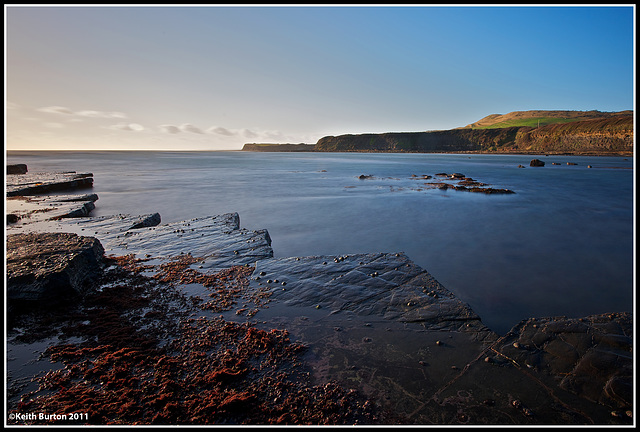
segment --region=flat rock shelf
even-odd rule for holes
[[[88,185],[75,174],[26,174],[26,167],[8,176],[10,199],[29,208],[14,205],[15,218],[7,218],[7,315],[8,424],[167,424],[213,424],[528,425],[631,425],[633,421],[633,325],[631,313],[616,312],[582,318],[538,317],[522,321],[505,335],[497,334],[483,324],[480,316],[402,252],[274,258],[268,231],[241,228],[239,214],[232,213],[163,224],[159,214],[92,217],[90,208],[61,217],[43,217],[46,208],[71,202],[96,203],[97,196],[72,194]],[[48,188],[34,190],[33,178]],[[47,195],[52,190],[70,195]]]

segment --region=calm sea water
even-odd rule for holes
[[[30,171],[73,171],[94,173],[94,190],[99,196],[93,215],[161,213],[162,222],[175,222],[198,217],[238,211],[243,229],[268,229],[276,257],[375,252],[403,252],[474,309],[486,325],[502,335],[523,318],[557,316],[582,317],[590,314],[633,310],[634,290],[634,211],[633,158],[609,157],[539,156],[547,165],[540,168],[529,167],[530,155],[364,154],[342,153],[156,152],[7,152],[7,163],[26,163]],[[489,195],[449,190],[420,189],[424,182],[410,176],[441,173],[458,172],[496,188],[506,188],[517,192],[512,195]],[[374,176],[366,181],[358,178],[362,174]]]

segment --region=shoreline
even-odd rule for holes
[[[605,152],[600,153],[584,152],[586,153],[554,152],[545,153],[537,152],[502,152],[480,151],[466,151],[452,152],[448,151],[438,152],[405,152],[397,151],[393,152],[379,151],[310,151],[269,151],[265,150],[261,151],[237,149],[217,150],[98,150],[83,150],[79,153],[164,153],[192,153],[227,152],[280,153],[335,153],[339,154],[344,153],[369,153],[412,154],[449,154],[453,155],[462,154],[492,155],[537,156],[544,157],[548,156],[603,157],[617,157],[634,158],[634,152],[622,152],[613,154]],[[78,153],[78,150],[12,150],[10,149],[5,152],[14,156],[22,154],[45,153]]]
[[[597,374],[611,376],[596,393],[581,386],[587,371],[576,367],[583,361],[591,362],[604,345],[617,352],[631,347],[630,314],[614,313],[576,319],[542,318],[524,320],[503,337],[486,328],[479,317],[423,269],[401,254],[377,253],[350,256],[273,258],[268,231],[240,229],[239,214],[228,214],[162,225],[159,217],[138,226],[139,217],[69,218],[25,224],[26,231],[71,231],[94,234],[105,248],[112,285],[116,279],[130,292],[121,312],[139,313],[141,303],[150,308],[137,323],[124,313],[115,313],[124,327],[93,323],[81,307],[75,319],[57,311],[53,319],[82,341],[52,348],[47,355],[65,362],[66,368],[47,376],[54,390],[66,379],[97,378],[79,365],[85,360],[97,367],[108,358],[117,359],[132,368],[141,354],[137,344],[142,337],[153,350],[169,329],[160,325],[163,309],[171,309],[171,303],[157,296],[145,304],[151,285],[182,306],[173,308],[173,318],[188,324],[188,332],[172,334],[174,339],[191,345],[203,333],[231,327],[238,331],[219,343],[239,347],[239,343],[251,342],[246,353],[232,360],[245,365],[221,370],[220,354],[198,359],[174,345],[167,351],[147,351],[158,362],[196,362],[218,378],[208,383],[219,391],[206,402],[225,409],[206,413],[191,412],[194,423],[231,421],[250,424],[286,423],[291,424],[350,424],[353,420],[367,424],[544,424],[556,418],[562,424],[627,424],[632,421],[624,394],[629,366],[623,354],[615,368],[610,362]],[[163,371],[159,365],[144,363],[144,371],[104,370],[107,378],[119,373],[128,379],[130,412],[117,405],[110,414],[88,420],[110,422],[115,412],[133,422],[132,414],[154,402],[155,411],[140,414],[140,422],[174,424],[180,420],[171,413],[185,396],[195,397],[204,387],[190,387],[188,396],[175,388],[162,403],[148,397],[143,404],[133,403],[142,379],[153,382],[147,373]],[[242,412],[264,405],[272,393],[266,381],[289,370],[287,364],[306,369],[301,374],[278,381],[290,390],[274,397],[259,418],[242,418]],[[94,391],[76,382],[72,388],[88,397],[114,398],[113,390],[94,381]],[[535,396],[541,382],[564,408],[557,411]],[[262,373],[246,366],[247,362],[264,361],[264,356],[277,360]],[[564,346],[568,334],[599,334],[596,341],[578,337],[571,350]],[[304,401],[320,401],[324,390],[328,396],[315,413],[303,412]],[[408,403],[418,397],[423,405],[409,410],[394,405],[398,398]],[[119,345],[117,336],[126,327],[138,338]],[[86,339],[92,334],[110,342],[111,349],[97,350],[96,340]],[[248,397],[248,378],[259,384],[254,397]],[[342,416],[331,416],[330,403],[340,402]],[[185,312],[208,317],[206,321],[190,321]],[[511,388],[512,379],[526,380],[522,389]],[[460,391],[470,394],[465,400],[449,399]],[[206,246],[193,240],[201,235],[211,239]],[[175,386],[177,375],[167,376],[166,385]],[[144,333],[145,326],[155,325],[159,333]],[[59,394],[48,402],[61,403],[67,395]],[[35,410],[38,405],[18,405],[16,409]],[[397,386],[404,389],[405,397],[394,393]],[[107,311],[109,303],[100,303],[98,310]],[[353,388],[343,388],[344,383],[360,383]],[[596,395],[606,403],[589,402]],[[197,295],[181,293],[186,286]],[[285,417],[284,408],[297,415]],[[28,397],[22,404],[38,403]],[[276,351],[265,350],[267,346],[278,347]],[[416,378],[422,387],[414,389]]]

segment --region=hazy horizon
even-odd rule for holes
[[[616,111],[635,110],[635,5],[597,6],[293,6],[55,6],[5,5],[5,141],[7,150],[140,150],[193,151],[240,150],[245,143],[313,143],[327,135],[444,130],[465,126],[488,115],[531,110]]]

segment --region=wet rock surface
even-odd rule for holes
[[[35,173],[27,172],[23,174],[12,175],[9,172],[6,178],[6,196],[20,196],[35,195],[61,191],[89,188],[93,187],[93,174],[89,173],[64,172],[56,173]]]
[[[617,313],[592,316],[576,319],[562,317],[525,320],[513,328],[503,340],[504,344],[499,349],[500,353],[519,365],[542,372],[542,376],[550,378],[549,383],[588,400],[609,406],[616,410],[627,411],[633,406],[633,323],[631,313]]]
[[[339,256],[301,257],[261,260],[256,263],[256,270],[253,276],[254,283],[268,287],[272,293],[272,298],[291,306],[310,306],[327,309],[333,314],[341,313],[405,323],[419,323],[425,328],[432,330],[472,331],[482,335],[482,339],[496,336],[480,320],[467,304],[463,303],[439,283],[427,272],[415,264],[402,253],[378,253]]]
[[[503,337],[489,330],[470,308],[402,253],[377,253],[350,255],[274,258],[268,231],[241,229],[239,214],[233,213],[163,225],[159,214],[32,220],[8,226],[8,252],[24,257],[11,263],[15,275],[22,268],[35,276],[39,257],[19,249],[28,243],[44,257],[47,247],[35,247],[37,238],[57,246],[54,262],[70,257],[69,242],[82,243],[103,259],[98,280],[79,286],[84,296],[63,308],[28,310],[11,322],[7,333],[8,405],[14,424],[287,424],[558,425],[628,425],[632,423],[632,315],[625,312],[574,319],[561,317],[524,320]],[[83,417],[34,419],[23,414],[36,413],[83,413]],[[70,266],[79,282],[90,265]],[[473,188],[474,179],[440,173]],[[48,199],[39,197],[35,205],[46,205]]]
[[[46,173],[28,172],[26,164],[7,165],[6,188],[6,224],[38,222],[39,221],[88,216],[95,207],[95,201],[99,200],[97,194],[73,195],[64,195],[60,193],[84,190],[93,187],[93,174],[89,173],[79,174],[75,172]]]
[[[29,223],[46,220],[56,220],[66,218],[82,217],[89,216],[91,212],[95,209],[95,202],[98,198],[96,194],[91,194],[74,197],[66,195],[41,197],[33,196],[14,196],[6,198],[7,210],[7,223]]]

